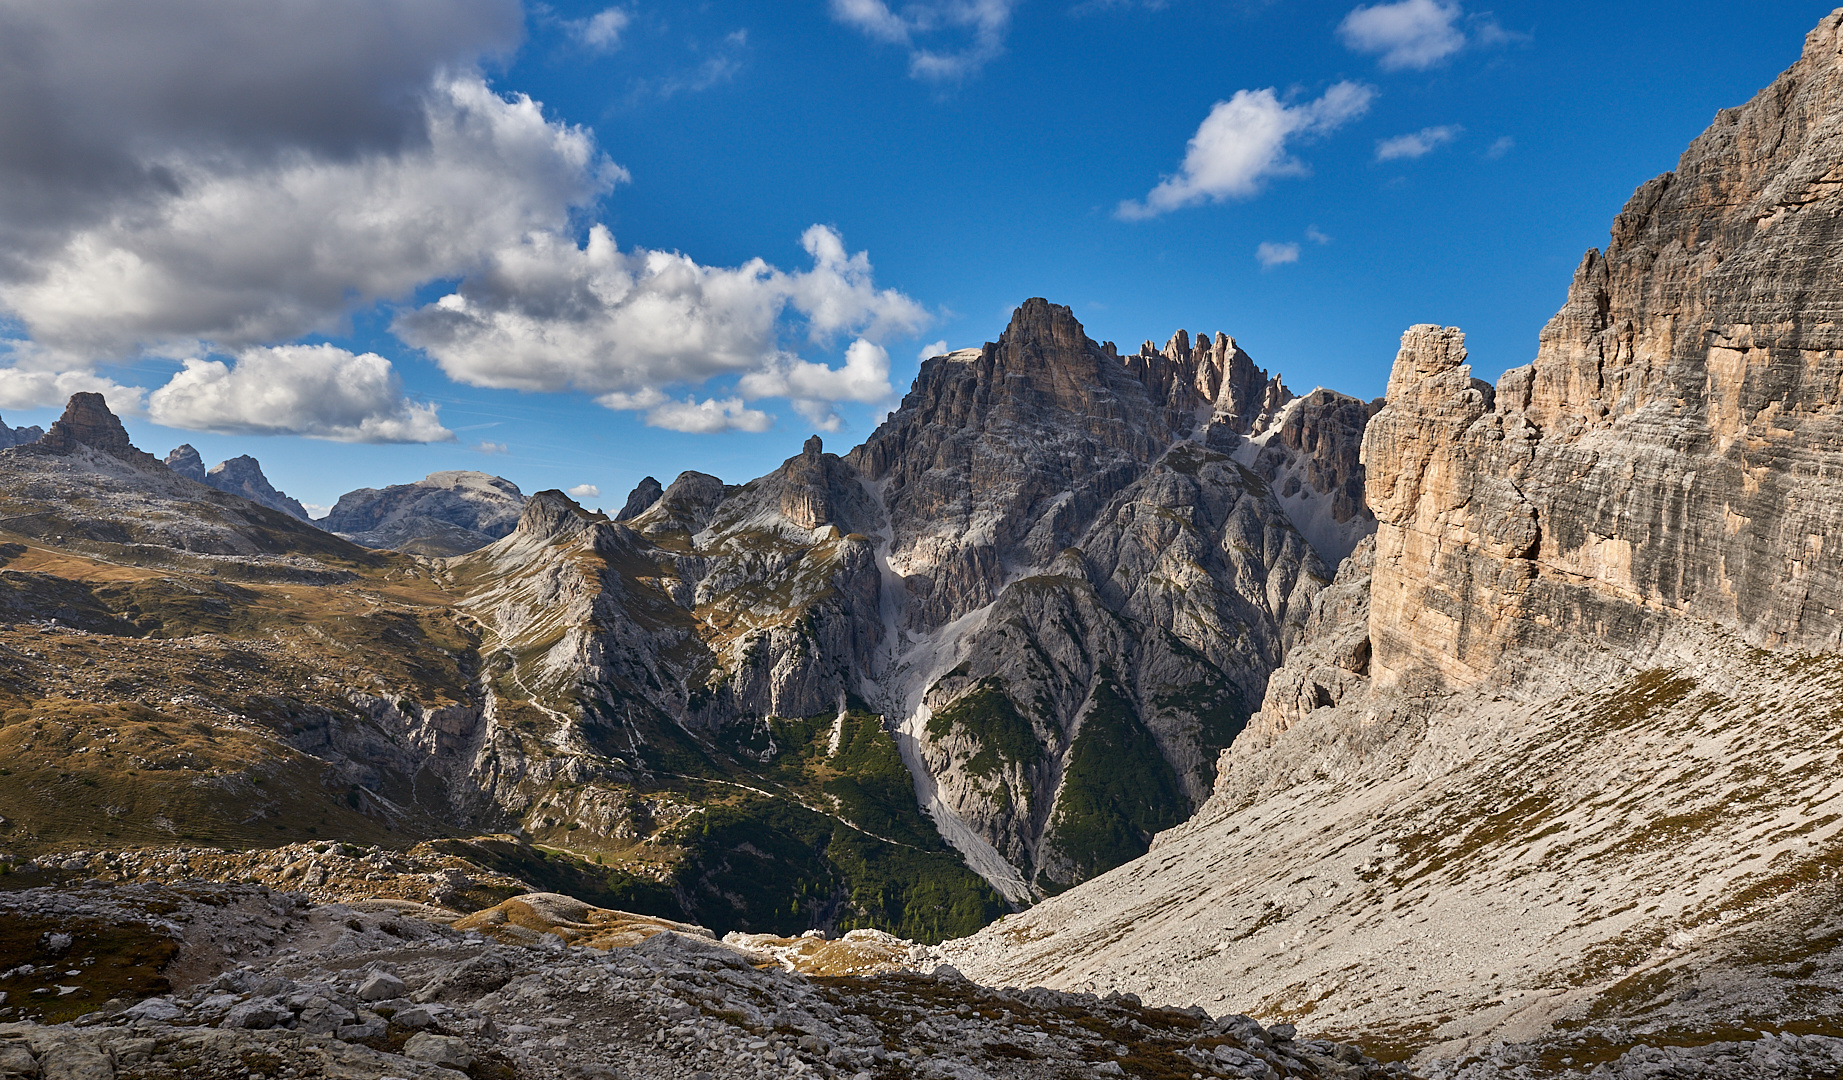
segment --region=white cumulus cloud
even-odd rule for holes
[[[917,355],[917,360],[923,362],[936,356],[945,355],[949,350],[947,340],[943,339],[924,345]]]
[[[1418,131],[1378,141],[1375,158],[1378,162],[1405,159],[1418,159],[1438,148],[1454,141],[1463,131],[1462,127],[1455,125],[1445,125],[1424,128]]]
[[[389,361],[375,353],[355,354],[329,344],[250,348],[239,353],[234,364],[191,357],[169,382],[148,396],[148,414],[153,421],[171,427],[227,433],[299,435],[342,442],[391,443],[449,441],[455,436],[439,422],[436,405],[413,402],[405,396],[400,378]]]
[[[789,273],[757,259],[733,268],[706,267],[681,254],[638,249],[623,253],[605,227],[597,225],[581,247],[554,234],[534,234],[519,246],[497,253],[488,268],[464,281],[458,291],[397,319],[394,332],[435,359],[451,378],[473,385],[543,391],[573,389],[594,393],[607,408],[647,411],[649,423],[678,430],[765,430],[767,414],[726,407],[726,401],[668,401],[665,388],[734,375],[742,398],[787,397],[799,402],[874,401],[890,393],[888,356],[875,338],[912,332],[928,320],[924,308],[898,291],[876,288],[866,253],[849,254],[836,230],[814,225],[801,237],[813,268]],[[780,344],[787,331],[821,345],[844,333],[859,335],[841,369],[801,360]]]
[[[1488,15],[1466,15],[1457,0],[1400,0],[1355,8],[1339,23],[1338,36],[1351,51],[1378,56],[1378,65],[1385,70],[1428,69],[1470,46],[1487,46],[1527,39],[1527,35],[1507,31]]]
[[[103,394],[112,410],[120,414],[139,415],[144,412],[145,388],[122,386],[111,379],[91,371],[66,369],[62,364],[43,365],[32,363],[30,349],[20,349],[15,345],[15,364],[0,368],[0,409],[20,409],[61,406],[76,392],[94,392]],[[17,359],[22,351],[29,359]]]
[[[1299,262],[1301,248],[1297,242],[1263,242],[1257,246],[1257,257],[1264,269],[1279,265]]]
[[[764,432],[772,426],[773,418],[765,412],[749,408],[741,398],[730,397],[722,400],[708,399],[700,402],[691,397],[681,401],[667,401],[653,406],[646,412],[645,421],[649,426],[687,433],[712,434],[728,431]]]
[[[284,343],[346,330],[353,315],[403,301],[436,280],[461,283],[436,303],[401,314],[393,328],[406,343],[426,350],[452,379],[477,386],[588,393],[675,431],[764,430],[773,420],[748,397],[775,386],[806,416],[832,417],[831,402],[864,400],[889,380],[882,340],[918,331],[928,314],[900,291],[876,288],[868,255],[848,251],[836,230],[816,225],[801,238],[812,267],[786,272],[758,258],[733,267],[708,267],[674,251],[619,250],[605,226],[582,231],[600,199],[627,177],[584,128],[547,119],[537,101],[489,86],[482,66],[517,47],[525,18],[518,0],[170,0],[72,0],[0,3],[0,375],[0,408],[58,404],[74,390],[101,390],[124,412],[148,408],[164,423],[204,430],[290,432],[335,440],[412,441],[453,438],[431,407],[409,401],[386,358]],[[929,0],[892,9],[874,0],[839,7],[838,17],[868,29],[881,9],[923,75],[997,55],[1015,0]],[[564,25],[586,48],[614,50],[633,26],[631,7],[620,0]],[[151,395],[98,374],[104,362],[161,360],[183,368]],[[728,76],[748,42],[744,30],[728,35],[695,86]],[[825,349],[857,337],[883,361],[855,345],[837,370],[793,356],[805,344]]]
[[[1118,206],[1117,216],[1129,220],[1143,219],[1202,202],[1253,196],[1268,177],[1303,174],[1305,166],[1286,152],[1289,141],[1298,137],[1327,133],[1366,113],[1376,94],[1372,86],[1346,81],[1333,84],[1319,99],[1295,105],[1283,103],[1272,88],[1239,91],[1229,100],[1216,103],[1190,141],[1179,173],[1159,183],[1142,202],[1127,199]]]
[[[875,40],[908,48],[912,77],[939,82],[966,77],[1002,54],[1013,11],[1020,0],[916,0],[894,9],[884,0],[832,0],[831,9],[836,20],[854,27]]]
[[[241,166],[169,151],[159,163],[175,184],[176,194],[123,206],[110,217],[73,228],[56,247],[43,250],[30,271],[0,282],[0,299],[41,345],[81,356],[122,355],[140,345],[202,339],[233,348],[335,329],[346,312],[405,294],[426,281],[463,274],[492,252],[533,231],[564,227],[571,207],[588,203],[623,175],[598,155],[586,130],[547,122],[530,98],[502,99],[474,75],[436,86],[426,99],[426,144],[394,152],[336,160],[295,152]]]
[[[600,498],[601,492],[597,485],[584,483],[567,488],[567,493],[573,498],[578,500],[596,498]]]

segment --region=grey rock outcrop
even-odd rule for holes
[[[264,474],[257,459],[247,454],[218,463],[207,472],[205,482],[219,490],[238,495],[303,521],[309,520],[306,510],[298,501],[273,487]]]
[[[140,926],[228,925],[244,947],[237,967],[225,962],[218,938],[182,940],[171,986],[135,1004],[117,999],[73,1023],[0,1023],[0,1076],[49,1080],[154,1076],[239,1077],[256,1073],[366,1080],[450,1080],[470,1074],[540,1080],[736,1080],[805,1075],[844,1078],[897,1075],[1005,1080],[1067,1080],[1126,1075],[1121,1058],[1157,1075],[1358,1080],[1406,1077],[1405,1070],[1370,1059],[1358,1046],[1304,1037],[1288,1024],[1265,1025],[1245,1015],[1147,1008],[1137,997],[981,986],[926,958],[927,950],[871,929],[839,939],[755,939],[593,907],[555,893],[528,893],[517,901],[527,921],[544,926],[559,909],[579,916],[546,936],[508,921],[498,908],[468,916],[400,901],[311,904],[299,893],[266,895],[244,885],[217,885],[100,896],[96,889],[10,891],[7,907],[76,922],[127,910]],[[916,957],[925,971],[888,961],[850,967],[854,956]],[[821,960],[801,965],[787,953],[816,949]],[[72,992],[91,992],[92,974],[73,978]],[[856,978],[815,978],[842,969]]]
[[[664,492],[658,480],[651,476],[647,476],[630,492],[620,512],[616,514],[614,520],[619,521],[626,521],[636,516],[652,506]]]
[[[368,547],[395,549],[430,555],[453,555],[475,550],[513,531],[525,503],[524,495],[509,480],[474,471],[442,471],[411,484],[393,485],[383,489],[364,488],[343,494],[319,526]]]
[[[200,483],[206,483],[208,474],[202,458],[197,449],[189,444],[182,444],[169,452],[164,462],[170,470],[179,475]]]
[[[34,426],[11,427],[0,421],[0,449],[21,445],[37,441],[45,433],[42,428]]]
[[[256,458],[246,455],[226,460],[207,470],[198,451],[189,444],[183,444],[169,452],[163,463],[175,474],[230,494],[236,495],[303,521],[311,521],[303,505],[272,486]]]

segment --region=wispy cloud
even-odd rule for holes
[[[1408,159],[1418,159],[1457,139],[1464,129],[1457,125],[1443,125],[1424,128],[1419,131],[1381,140],[1377,143],[1376,160],[1380,162]]]
[[[934,82],[952,82],[975,73],[987,63],[1002,55],[1013,12],[1020,0],[917,0],[894,11],[885,0],[831,0],[833,18],[856,28],[871,39],[908,49],[911,77]]]
[[[1486,157],[1495,160],[1503,157],[1516,147],[1516,142],[1513,137],[1506,135],[1495,140],[1485,152]]]
[[[1316,244],[1321,245],[1326,245],[1332,243],[1332,237],[1324,233],[1315,225],[1309,225],[1305,231],[1306,238]]]
[[[633,19],[627,11],[617,7],[610,7],[586,19],[570,20],[564,24],[575,39],[589,48],[601,51],[612,51],[620,47],[623,34]]]
[[[730,81],[741,71],[748,54],[748,30],[744,28],[729,33],[708,47],[699,46],[696,51],[704,53],[703,58],[690,67],[659,78],[635,82],[631,97],[636,100],[651,97],[667,99],[683,94],[701,92]]]
[[[1307,167],[1286,152],[1289,141],[1299,137],[1327,133],[1366,113],[1375,96],[1374,88],[1347,80],[1330,86],[1320,98],[1294,106],[1282,102],[1272,88],[1238,91],[1229,101],[1217,102],[1190,141],[1179,173],[1160,182],[1143,201],[1122,201],[1115,213],[1125,220],[1139,220],[1207,201],[1251,197],[1269,177],[1304,174]]]
[[[1256,256],[1265,270],[1280,265],[1299,262],[1301,251],[1300,245],[1295,242],[1263,242],[1257,247]]]

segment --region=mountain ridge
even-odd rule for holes
[[[1210,801],[1136,860],[945,948],[949,959],[978,980],[1135,992],[1165,1004],[1217,1003],[1400,1044],[1429,1075],[1486,1078],[1584,1069],[1740,1029],[1834,1032],[1843,1022],[1835,876],[1843,851],[1833,780],[1836,761],[1836,521],[1843,411],[1830,387],[1843,345],[1835,336],[1829,271],[1843,209],[1830,178],[1843,163],[1843,9],[1819,22],[1797,63],[1743,107],[1722,111],[1672,172],[1640,186],[1615,221],[1607,250],[1587,252],[1532,364],[1506,372],[1494,387],[1472,377],[1459,329],[1419,324],[1404,333],[1384,401],[1361,439],[1367,499],[1378,525],[1318,595],[1300,644],[1268,681],[1262,706],[1221,760]]]

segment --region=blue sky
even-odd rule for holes
[[[1014,304],[1034,294],[1071,305],[1092,336],[1130,347],[1175,331],[1225,331],[1295,388],[1380,394],[1402,329],[1417,321],[1462,326],[1482,377],[1528,360],[1584,249],[1603,244],[1613,215],[1637,184],[1667,169],[1718,108],[1740,104],[1792,62],[1826,3],[1390,4],[1093,0],[816,0],[525,4],[504,0],[380,0],[361,9],[277,0],[278,18],[232,28],[222,94],[164,98],[118,134],[95,122],[197,68],[186,20],[220,27],[222,0],[163,4],[173,34],[136,34],[153,60],[111,60],[130,34],[112,0],[72,0],[72,23],[40,28],[44,62],[0,73],[0,182],[0,240],[22,256],[0,262],[0,411],[9,423],[48,423],[69,389],[108,387],[139,444],[158,453],[189,440],[208,460],[254,453],[277,486],[311,504],[444,468],[481,468],[533,490],[591,484],[612,510],[640,477],[696,468],[738,483],[770,469],[818,427],[836,451],[858,443],[910,382],[925,346],[969,347],[997,336]],[[33,80],[87,64],[111,74],[89,105]],[[0,3],[0,24],[42,18]]]

